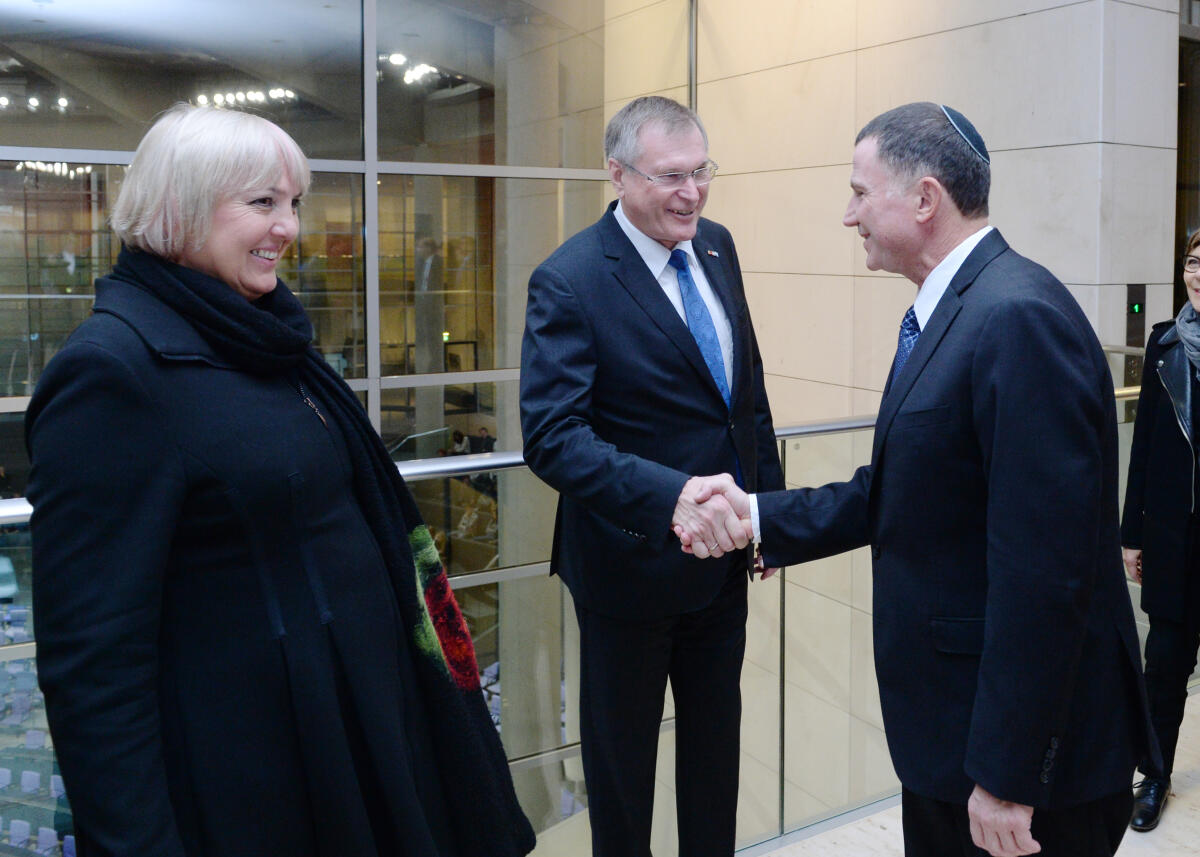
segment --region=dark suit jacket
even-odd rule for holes
[[[738,461],[750,490],[783,488],[783,477],[763,379],[761,362],[745,299],[736,250],[726,228],[702,218],[692,245],[728,316],[733,333],[732,404],[728,410],[692,336],[612,213],[615,202],[601,220],[566,242],[531,275],[522,355],[521,406],[525,458],[534,473],[560,492],[551,570],[562,575],[578,604],[615,617],[654,618],[700,609],[716,595],[741,552],[715,560],[700,560],[682,553],[670,527],[677,498],[690,475],[733,472]]]
[[[1200,583],[1190,580],[1198,559],[1194,546],[1189,552],[1188,535],[1189,523],[1196,506],[1194,483],[1196,427],[1194,423],[1196,386],[1195,375],[1171,320],[1155,325],[1147,345],[1142,384],[1130,456],[1122,529],[1122,545],[1143,550],[1142,609],[1152,615],[1183,622],[1187,617],[1200,618]]]
[[[949,285],[899,375],[891,379],[877,421],[871,462],[846,483],[759,496],[763,546],[768,566],[797,563],[869,543],[873,546],[874,650],[887,738],[897,773],[906,787],[924,796],[964,805],[975,782],[998,797],[1046,809],[1069,806],[1128,789],[1135,762],[1151,744],[1133,615],[1121,568],[1118,532],[1116,420],[1111,375],[1099,343],[1076,301],[1048,271],[1013,252],[995,230],[973,250]]]

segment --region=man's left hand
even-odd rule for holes
[[[967,805],[973,843],[995,857],[1018,857],[1041,852],[1041,845],[1032,837],[1031,830],[1033,807],[998,799],[976,783]]]

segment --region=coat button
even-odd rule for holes
[[[1050,779],[1048,773],[1042,772],[1039,779],[1042,784],[1048,784]]]
[[[1050,740],[1050,747],[1056,750],[1059,746],[1059,739],[1056,737],[1052,737]]]
[[[877,545],[872,546],[872,555],[873,559],[879,559],[881,554],[881,548]]]

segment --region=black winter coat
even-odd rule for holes
[[[81,854],[171,857],[343,857],[454,854],[441,783],[429,752],[428,713],[415,689],[413,662],[380,551],[354,498],[345,446],[331,419],[327,426],[286,375],[262,377],[238,371],[221,359],[192,326],[148,291],[111,278],[98,281],[95,314],[84,322],[46,369],[27,414],[27,432],[33,463],[30,482],[39,674],[55,746],[75,817]]]
[[[1142,550],[1143,583],[1140,605],[1147,614],[1180,622],[1200,611],[1200,588],[1194,581],[1188,586],[1198,559],[1188,546],[1189,521],[1200,498],[1194,497],[1196,427],[1193,423],[1198,383],[1171,320],[1154,325],[1148,341],[1130,458],[1122,526],[1122,545]]]

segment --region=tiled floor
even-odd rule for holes
[[[1127,832],[1116,857],[1181,857],[1185,855],[1200,855],[1200,694],[1193,693],[1181,732],[1173,779],[1173,794],[1159,827],[1148,833]],[[902,857],[903,849],[899,805],[860,820],[787,845],[763,857]]]

